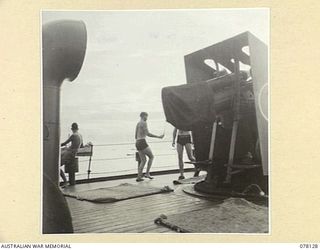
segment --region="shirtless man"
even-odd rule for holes
[[[180,173],[179,180],[185,179],[184,175],[184,171],[183,152],[185,146],[186,150],[188,157],[190,161],[195,161],[195,159],[192,153],[192,149],[191,144],[192,142],[191,137],[191,133],[192,132],[188,131],[179,130],[175,128],[173,132],[173,140],[172,145],[174,148],[176,138],[177,136],[177,148],[179,165],[179,169]],[[178,137],[177,135],[178,133]]]
[[[146,178],[153,179],[154,178],[150,175],[150,171],[151,167],[154,157],[150,147],[149,146],[146,141],[146,137],[152,137],[161,139],[165,136],[163,135],[159,136],[152,134],[148,131],[147,122],[148,114],[145,112],[141,112],[140,117],[140,121],[137,123],[135,132],[136,146],[137,151],[138,149],[139,156],[141,161],[138,167],[138,175],[136,181],[138,182],[143,181],[143,169],[146,163],[146,157],[147,155],[149,159],[148,161],[147,168],[145,176]]]
[[[82,137],[80,133],[78,133],[79,128],[77,123],[72,123],[71,129],[73,133],[65,142],[61,143],[61,147],[62,147],[66,145],[71,142],[71,144],[68,148],[63,148],[61,152],[61,166],[72,162],[75,158],[77,152],[80,147],[83,147],[83,142]],[[67,180],[64,173],[62,169],[60,169],[60,175],[62,178],[64,182],[64,186],[66,185],[67,181]]]

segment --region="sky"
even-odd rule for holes
[[[178,10],[146,11],[46,11],[42,12],[42,23],[63,19],[84,20],[87,30],[87,50],[82,68],[78,76],[72,83],[66,82],[62,85],[61,104],[61,120],[62,136],[69,132],[70,124],[74,121],[78,121],[92,140],[123,140],[127,139],[118,135],[124,132],[130,134],[134,129],[132,123],[137,121],[140,112],[145,111],[149,113],[150,121],[153,121],[154,129],[158,132],[162,129],[165,120],[161,102],[161,89],[166,86],[186,84],[184,61],[184,56],[193,52],[244,32],[249,31],[265,43],[269,45],[269,9],[211,9],[207,10]],[[101,138],[91,133],[103,133],[105,137]]]

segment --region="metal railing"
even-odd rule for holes
[[[129,142],[125,142],[121,143],[117,143],[103,144],[96,144],[93,146],[98,147],[116,146],[131,145],[132,145],[136,144],[134,142],[128,143]],[[168,143],[173,141],[165,140],[167,141],[163,140],[161,141],[153,141],[149,142],[151,141],[147,142],[150,144],[163,143]]]
[[[133,168],[121,170],[111,171],[101,171],[96,172],[92,171],[92,166],[91,162],[115,161],[124,160],[132,160],[136,158],[135,153],[129,154],[131,153],[127,153],[125,157],[117,157],[99,158],[95,158],[93,157],[94,153],[94,148],[99,147],[109,147],[126,146],[130,146],[128,145],[134,146],[136,142],[124,142],[120,143],[116,143],[98,144],[91,145],[92,155],[89,159],[87,159],[79,160],[79,163],[89,162],[88,167],[86,172],[83,172],[77,173],[77,176],[82,176],[87,175],[87,180],[89,180],[91,175],[99,176],[106,175],[104,176],[111,175],[115,176],[113,175],[124,173],[128,173],[133,171],[136,172],[138,168]],[[163,170],[168,170],[168,168],[171,168],[177,166],[175,165],[166,165],[162,166],[156,166],[152,167],[152,169]],[[165,153],[161,154],[154,154],[155,157],[164,157],[176,155],[176,153]],[[167,141],[150,141],[147,143],[151,144],[169,143],[173,142],[170,140],[165,140]]]

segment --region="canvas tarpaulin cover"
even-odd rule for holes
[[[207,83],[203,82],[204,83],[191,84],[187,84],[178,86],[166,87],[162,89],[162,102],[167,122],[171,123],[175,127],[182,130],[189,131],[191,130],[200,124],[207,123],[212,123],[215,118],[214,104],[213,93]]]

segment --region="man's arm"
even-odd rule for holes
[[[72,141],[72,139],[73,135],[71,135],[65,142],[61,143],[61,146],[65,146],[67,144]]]
[[[147,136],[150,137],[162,139],[164,136],[165,135],[158,136],[151,133],[149,131],[146,122],[143,126],[143,128],[145,131]]]
[[[83,138],[81,134],[79,135],[80,137],[80,148],[83,148],[84,147],[83,142]]]
[[[164,136],[165,135],[158,136],[153,134],[149,132],[148,131],[147,136],[150,137],[162,139]]]
[[[192,131],[190,131],[191,143],[192,144],[194,144],[193,135]]]
[[[177,132],[177,128],[174,128],[173,133],[173,138],[172,145],[174,148],[175,144],[175,141]]]
[[[138,129],[138,125],[137,123],[135,130],[135,139],[137,139],[137,133]]]

